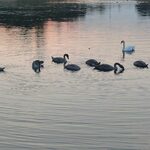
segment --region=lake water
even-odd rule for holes
[[[150,64],[150,3],[139,1],[123,1],[115,0],[108,1],[94,0],[60,1],[38,0],[0,0],[0,65],[6,67],[4,73],[0,73],[0,149],[5,150],[150,150],[150,144],[150,69],[138,69],[133,66],[133,62],[137,60],[143,60]],[[116,75],[112,72],[106,73],[99,72],[85,65],[85,61],[90,58],[94,58],[103,63],[113,64],[119,62],[124,65],[125,69],[124,73]],[[81,67],[80,71],[75,73],[63,70],[63,65],[58,65],[51,62],[51,56],[61,56],[65,53],[68,53],[70,57],[69,62],[77,64]],[[123,61],[122,56],[122,49],[121,40],[125,40],[128,45],[134,45],[136,49],[132,55],[127,55]],[[40,73],[35,73],[32,69],[31,64],[34,59],[39,59],[44,60],[44,67]]]

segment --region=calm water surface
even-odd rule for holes
[[[150,148],[150,80],[150,69],[137,69],[132,65],[135,60],[143,60],[150,64],[150,32],[149,28],[150,22],[150,4],[137,1],[99,1],[101,0],[93,1],[66,1],[60,2],[45,0],[41,1],[17,0],[6,1],[0,0],[0,65],[6,67],[5,72],[0,74],[0,149],[5,150],[102,150],[149,150]],[[116,75],[112,72],[108,73],[103,73],[95,71],[85,65],[85,61],[90,58],[94,58],[104,63],[114,64],[116,62],[122,63],[126,69],[123,74]],[[57,65],[51,62],[51,56],[60,56],[67,52],[70,56],[69,63],[76,63],[82,68],[77,74],[63,70],[63,65]],[[126,55],[125,60],[122,59],[121,46],[120,42],[123,38],[127,44],[135,45],[136,49],[135,53],[131,55]],[[45,61],[45,66],[39,74],[35,73],[31,67],[32,61],[36,59],[41,59]]]

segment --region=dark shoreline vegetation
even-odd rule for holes
[[[80,18],[84,17],[87,12],[87,9],[95,9],[95,7],[94,6],[90,6],[86,4],[76,3],[61,3],[63,2],[54,3],[53,1],[49,2],[49,0],[42,0],[44,1],[38,0],[39,1],[35,0],[29,1],[30,0],[25,0],[19,1],[21,0],[15,0],[17,1],[9,2],[1,2],[0,5],[0,24],[8,27],[15,26],[31,27],[36,26],[42,25],[45,22],[49,20],[60,21],[73,21],[79,18],[80,16]],[[104,8],[103,4],[100,4],[98,7],[99,10],[103,12]]]
[[[137,3],[136,8],[139,14],[139,15],[144,16],[150,16],[150,0],[138,0]]]
[[[80,3],[72,2],[69,0],[10,0],[2,1],[2,0],[0,2],[0,25],[4,25],[4,26],[9,28],[15,26],[26,27],[31,28],[35,26],[42,26],[45,22],[49,20],[58,21],[73,21],[78,19],[79,18],[84,18],[87,13],[87,11],[92,11],[96,10],[101,12],[100,13],[104,12],[107,6],[103,3],[98,3],[100,4],[96,6],[84,3]],[[137,0],[136,9],[141,16],[150,16],[150,0]]]

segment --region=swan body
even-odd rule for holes
[[[85,62],[88,66],[92,67],[96,67],[94,66],[101,64],[94,59],[90,59]]]
[[[107,64],[102,64],[95,66],[95,68],[94,69],[105,72],[113,71],[113,69],[115,74],[122,73],[124,70],[124,66],[119,63],[115,63],[114,66]],[[120,71],[118,68],[118,67],[121,69]]]
[[[114,67],[108,64],[102,64],[95,66],[95,68],[94,69],[105,72],[108,72],[114,70]]]
[[[53,62],[58,64],[67,62],[66,58],[69,59],[69,55],[68,54],[64,54],[64,56],[62,57],[52,57],[52,60]]]
[[[32,69],[36,72],[40,72],[41,70],[40,69],[45,66],[43,66],[44,61],[38,60],[36,60],[32,62]]]
[[[81,69],[78,65],[74,64],[68,64],[67,66],[65,62],[64,64],[64,69],[66,69],[74,72],[75,71],[79,71]]]
[[[136,61],[132,64],[135,66],[141,68],[148,68],[148,63],[147,65],[144,61],[138,60],[140,61]]]
[[[134,46],[128,46],[124,48],[123,51],[128,52],[132,52],[136,49],[135,48]]]
[[[125,41],[123,40],[122,39],[121,44],[123,44],[122,52],[123,54],[123,59],[125,57],[125,53],[132,54],[135,50],[135,46],[125,46]]]

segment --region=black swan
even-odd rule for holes
[[[64,69],[66,69],[74,72],[75,71],[79,71],[81,69],[78,65],[74,64],[68,64],[66,65],[67,62],[64,62]]]
[[[52,57],[54,56],[51,57],[53,62],[58,64],[67,62],[66,58],[69,59],[69,55],[68,54],[64,54],[64,56],[62,57]]]
[[[94,59],[90,59],[85,62],[88,66],[92,67],[96,67],[95,66],[100,64],[100,62],[98,62]]]
[[[43,65],[44,61],[38,60],[36,60],[32,62],[32,69],[36,72],[40,72],[41,70],[41,68],[45,67]]]
[[[94,69],[99,70],[99,71],[103,71],[103,72],[109,72],[109,71],[113,71],[113,69],[115,74],[117,74],[117,73],[122,73],[125,69],[124,69],[124,66],[119,63],[115,63],[114,66],[108,64],[101,64],[96,66],[96,65]],[[121,70],[118,70],[118,67],[119,67]],[[118,67],[117,66],[118,66]]]
[[[148,63],[147,65],[144,61],[138,60],[140,61],[136,61],[132,64],[135,66],[141,68],[148,68]]]

